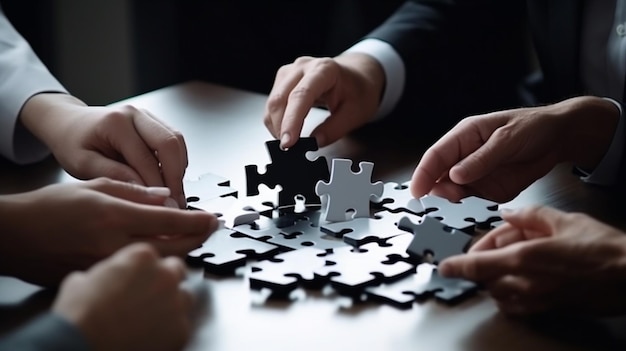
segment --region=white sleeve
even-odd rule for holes
[[[620,112],[620,118],[612,141],[607,152],[601,161],[591,173],[586,172],[581,169],[578,170],[585,175],[581,177],[584,182],[601,185],[612,185],[616,184],[623,150],[624,142],[623,111],[621,105],[613,99],[605,98],[616,105]]]
[[[30,46],[20,34],[13,27],[0,8],[0,155],[18,164],[25,164],[39,161],[46,157],[49,153],[48,149],[26,129],[22,126],[18,119],[19,114],[25,102],[34,95],[44,92],[59,92],[68,93],[65,89],[49,71],[32,50]]]
[[[405,82],[405,66],[402,59],[395,49],[389,43],[376,39],[366,39],[359,42],[344,52],[347,53],[354,52],[368,54],[378,61],[381,65],[385,74],[385,88],[375,119],[381,118],[389,114],[395,107],[403,93]]]

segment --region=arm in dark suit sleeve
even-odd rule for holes
[[[507,107],[519,103],[517,85],[526,73],[527,43],[524,39],[526,32],[524,27],[526,15],[525,2],[520,0],[503,1],[491,0],[415,0],[406,2],[384,23],[366,37],[378,39],[389,43],[401,56],[406,68],[406,87],[398,109],[413,116],[415,112],[436,112],[439,116],[447,115],[453,122],[467,114]]]
[[[25,326],[0,340],[0,351],[87,351],[90,349],[85,339],[78,329],[61,317],[54,314],[50,313],[39,317]]]

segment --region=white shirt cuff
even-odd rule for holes
[[[378,39],[373,39],[369,38],[359,42],[344,52],[347,53],[363,53],[371,56],[381,64],[385,75],[385,86],[383,96],[380,102],[379,107],[374,119],[379,119],[389,114],[395,107],[403,93],[405,82],[405,66],[402,59],[395,49],[388,43]]]
[[[613,185],[617,182],[617,178],[622,155],[624,142],[623,119],[623,111],[621,105],[613,99],[605,98],[605,99],[614,103],[620,112],[620,118],[611,144],[606,154],[596,168],[590,174],[580,169],[581,173],[586,174],[580,178],[585,182],[600,185]]]

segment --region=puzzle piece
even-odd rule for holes
[[[252,238],[259,239],[266,237],[273,237],[280,234],[282,232],[282,228],[293,226],[299,221],[309,219],[306,214],[288,213],[275,218],[261,217],[253,222],[251,223],[235,226],[233,229]]]
[[[270,259],[251,264],[251,271],[248,275],[250,286],[254,289],[269,288],[277,295],[284,295],[295,288],[299,285],[307,286],[318,285],[315,283],[320,281],[320,277],[315,275],[315,271],[326,264],[326,252],[317,248],[308,247],[279,254]]]
[[[232,196],[227,196],[225,197],[220,197],[188,206],[191,209],[201,210],[215,214],[220,220],[224,222],[224,227],[231,228],[240,225],[252,223],[256,220],[260,218],[260,214],[252,209],[248,209],[240,200]]]
[[[465,248],[471,240],[471,236],[461,231],[448,227],[438,220],[432,217],[424,216],[421,223],[417,224],[413,223],[408,217],[402,218],[398,224],[399,228],[413,233],[414,237],[407,250],[410,255],[417,258],[421,258],[428,252],[432,253],[434,261],[438,262],[448,257],[463,253]]]
[[[329,183],[322,180],[317,182],[315,189],[317,195],[327,197],[326,205],[324,215],[325,220],[333,222],[342,221],[346,221],[346,212],[349,210],[354,211],[353,218],[366,218],[370,216],[370,198],[374,196],[381,196],[383,192],[383,183],[379,181],[375,183],[371,183],[371,176],[374,164],[370,162],[359,162],[360,170],[356,172],[351,171],[352,161],[347,159],[333,159]]]
[[[427,263],[424,263],[416,267],[415,274],[410,275],[390,284],[384,284],[374,287],[367,287],[365,291],[369,299],[381,301],[388,303],[400,308],[411,308],[415,300],[423,300],[433,295],[437,300],[451,305],[459,303],[478,292],[478,285],[472,282],[461,279],[446,278],[438,275],[435,266]]]
[[[425,210],[420,200],[413,197],[409,189],[410,180],[401,184],[393,182],[388,182],[384,184],[384,188],[382,196],[376,197],[372,201],[383,208],[393,212],[402,211],[408,212],[417,215],[422,215],[425,211]]]
[[[331,284],[338,292],[353,295],[360,292],[366,286],[396,279],[410,273],[414,267],[412,264],[395,259],[394,250],[389,247],[382,247],[375,243],[369,243],[359,248],[344,247],[336,249],[333,254],[327,257],[329,264],[316,270],[316,274],[325,277],[329,277]]]
[[[207,173],[202,175],[195,180],[187,179],[183,180],[183,185],[187,201],[190,206],[196,205],[219,197],[232,196],[237,197],[238,193],[236,189],[230,187],[230,181],[227,179],[211,173]]]
[[[190,264],[203,265],[208,272],[218,274],[232,274],[236,268],[244,266],[247,260],[270,256],[278,252],[279,248],[274,245],[242,236],[234,231],[224,227],[223,222],[220,222],[221,227],[211,234],[207,240],[198,248],[192,251],[187,254],[187,260]]]
[[[295,197],[299,195],[304,196],[306,204],[319,204],[320,200],[315,191],[315,184],[320,180],[328,180],[329,176],[328,165],[324,157],[319,157],[313,162],[306,157],[306,152],[319,150],[315,138],[300,138],[289,150],[281,150],[279,140],[273,140],[265,143],[273,163],[266,165],[266,170],[265,174],[259,174],[257,165],[245,165],[247,184],[247,195],[258,195],[258,185],[264,184],[271,188],[275,188],[278,184],[282,188],[278,196],[278,206],[295,206]]]
[[[320,227],[316,226],[317,222],[316,220],[302,219],[297,221],[294,225],[282,228],[280,234],[274,236],[266,241],[274,244],[293,249],[300,249],[303,247],[312,247],[323,250],[330,250],[347,246],[347,245],[344,241],[333,236],[328,235],[322,231]]]
[[[444,198],[432,195],[426,195],[419,199],[427,211],[426,215],[440,219],[444,224],[453,228],[471,233],[475,225],[488,228],[491,221],[495,221],[501,219],[498,209],[498,203],[477,197],[473,196],[462,199],[457,203],[451,202]]]
[[[326,233],[338,237],[342,237],[345,242],[353,246],[360,246],[369,242],[381,242],[388,238],[406,233],[395,225],[393,221],[384,219],[362,218],[358,218],[350,221],[323,224],[321,230]]]

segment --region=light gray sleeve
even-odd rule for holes
[[[58,315],[50,313],[41,316],[20,329],[0,339],[0,351],[88,351],[90,348],[86,340],[77,328]]]
[[[34,95],[44,92],[60,92],[67,93],[66,89],[62,86],[39,59],[25,40],[13,27],[0,8],[0,155],[18,164],[26,164],[39,161],[46,157],[49,153],[48,149],[27,130],[21,124],[18,119],[19,114],[25,102]]]

